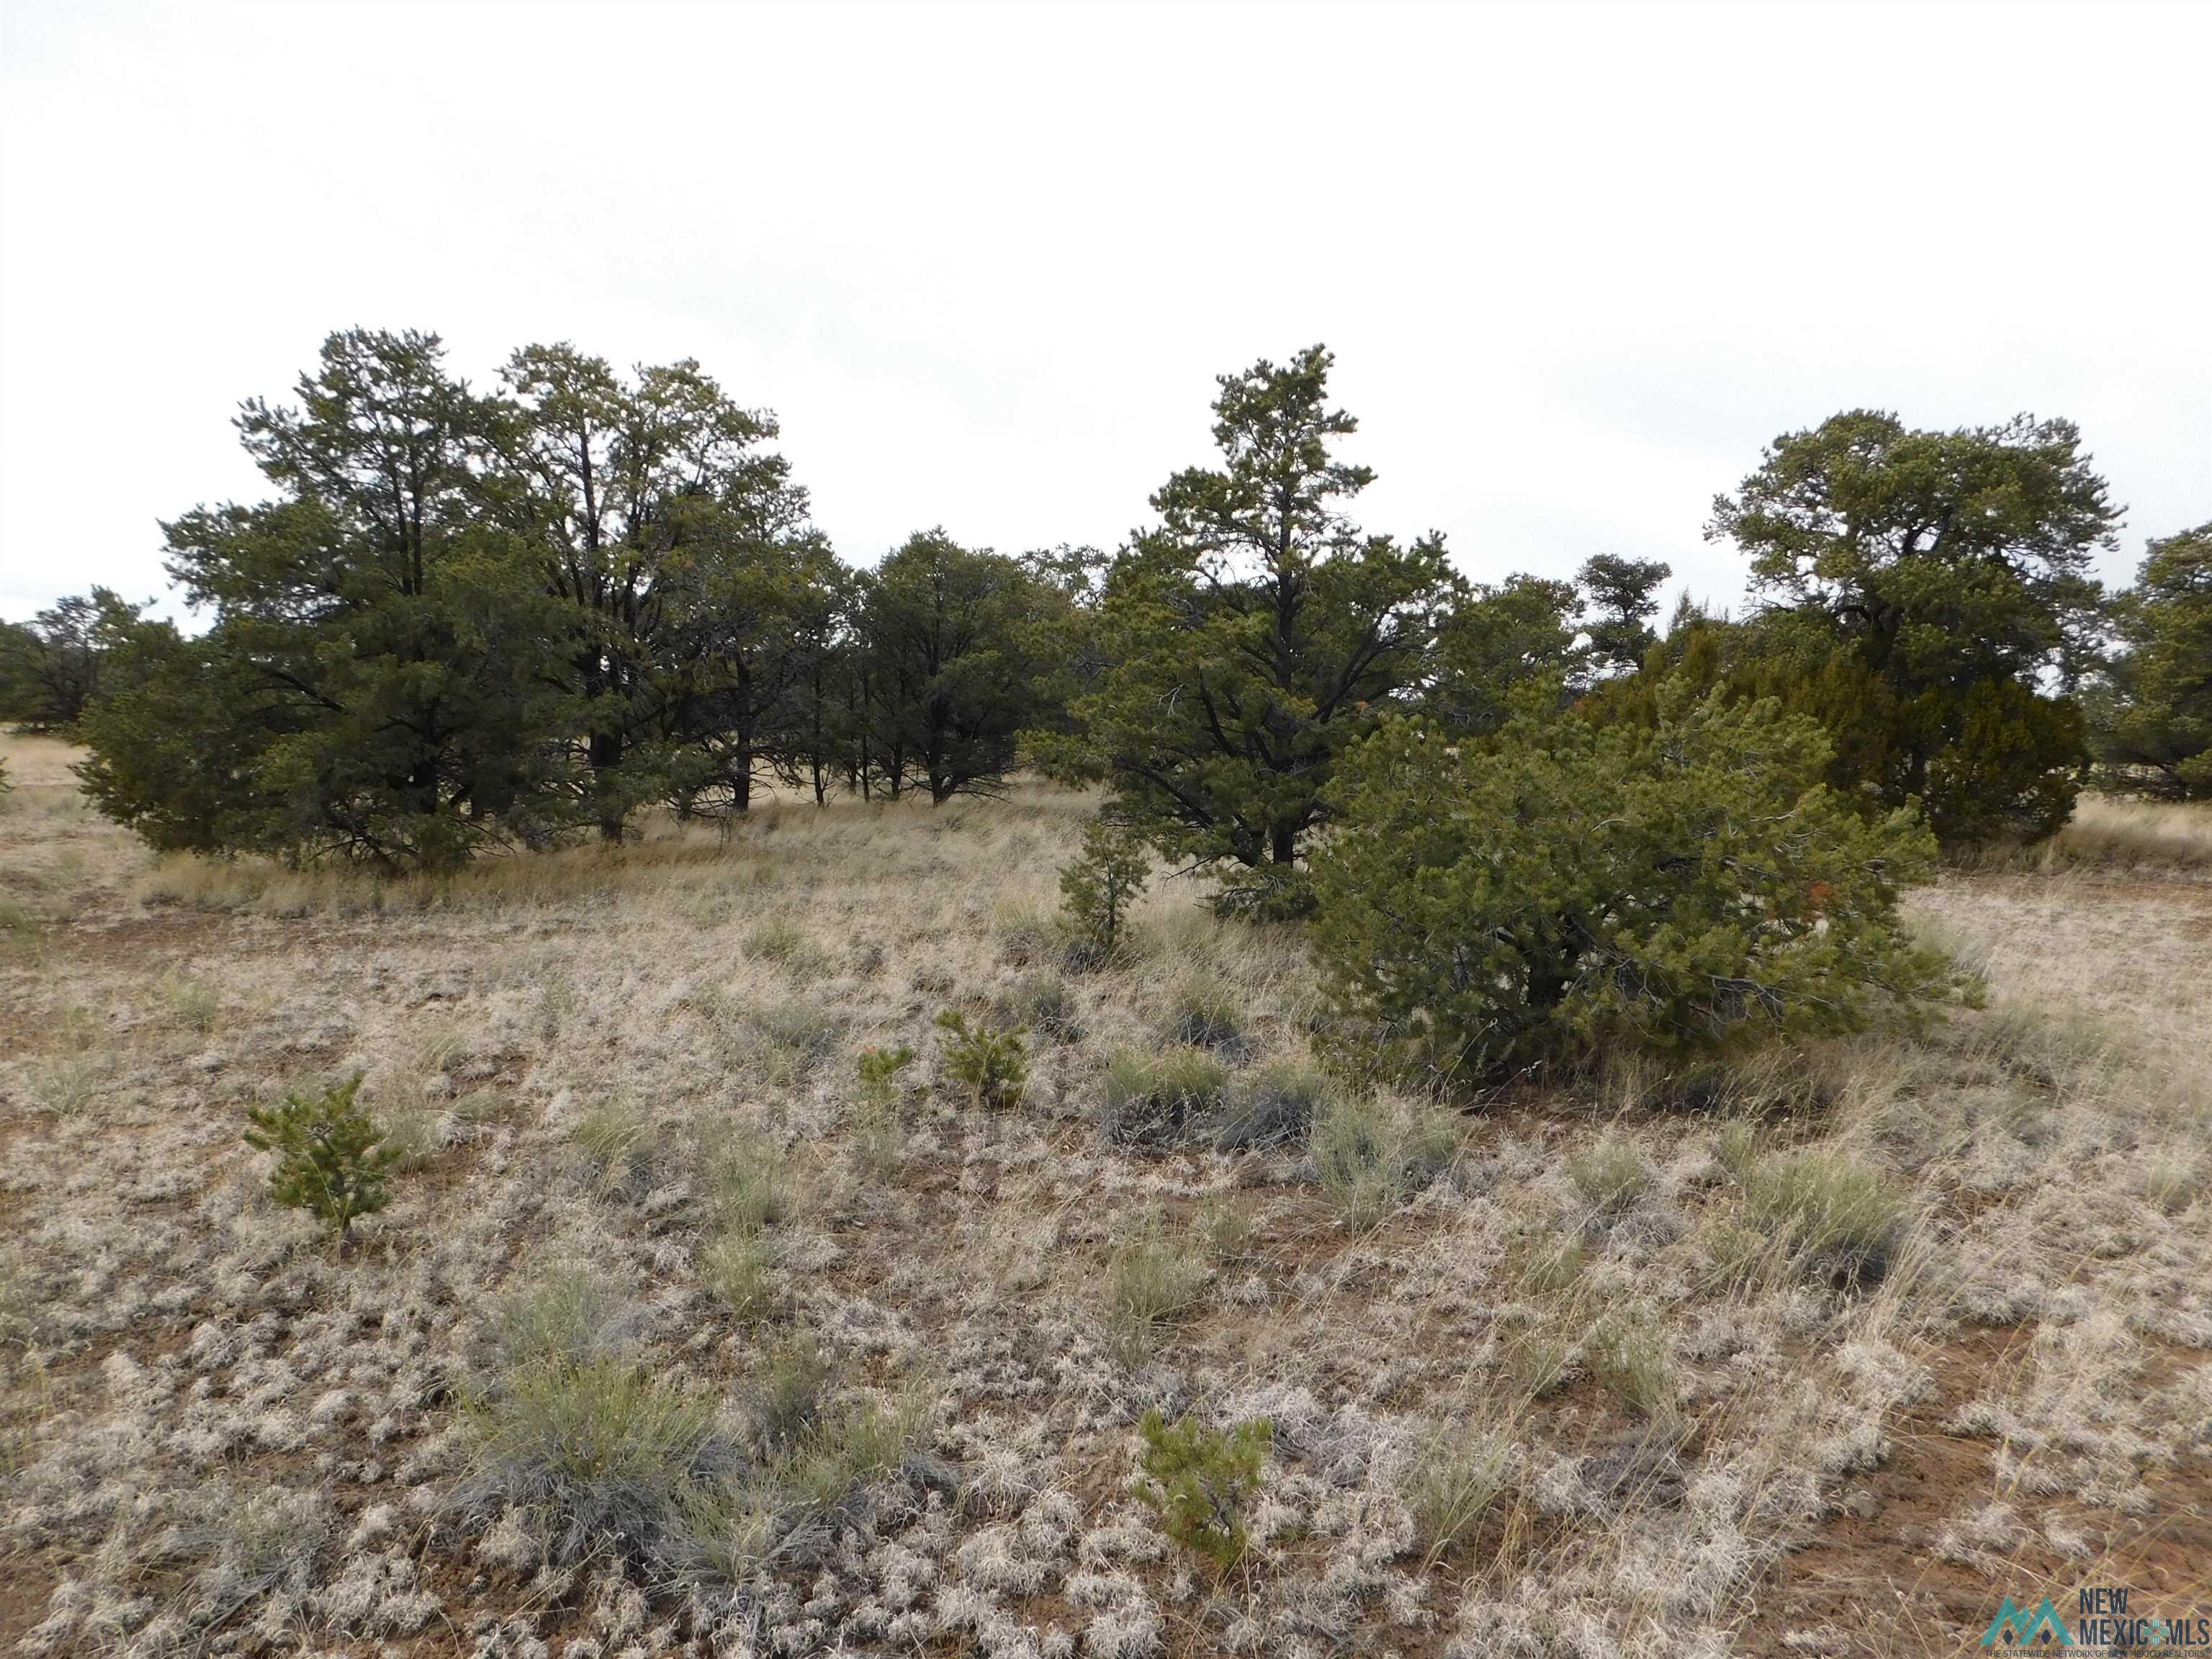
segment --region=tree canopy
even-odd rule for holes
[[[1354,417],[1327,402],[1330,354],[1316,344],[1281,367],[1266,361],[1219,380],[1213,432],[1220,465],[1179,471],[1151,500],[1160,522],[1138,534],[1109,571],[1097,621],[1104,667],[1097,685],[1074,703],[1079,739],[1050,751],[1062,773],[1109,781],[1115,815],[1138,827],[1164,854],[1201,866],[1240,866],[1229,891],[1271,910],[1304,908],[1297,863],[1326,812],[1327,787],[1336,756],[1426,674],[1439,617],[1454,588],[1441,538],[1429,534],[1408,544],[1360,532],[1346,510],[1374,474],[1334,456],[1333,443],[1357,430]]]

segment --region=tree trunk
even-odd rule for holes
[[[623,757],[623,740],[620,733],[594,732],[589,741],[588,760],[593,775],[594,791],[599,799],[599,825],[602,841],[618,843],[623,838],[626,814],[614,789]]]

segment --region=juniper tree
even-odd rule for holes
[[[2094,742],[2106,787],[2170,799],[2212,799],[2212,522],[2149,544],[2134,587],[2120,596],[2115,610],[2121,649],[2112,659],[2106,684],[2092,695]]]
[[[1693,700],[1683,686],[1665,697],[1654,724],[1600,724],[1532,704],[1484,744],[1447,744],[1410,720],[1392,720],[1348,756],[1339,783],[1340,815],[1315,866],[1322,908],[1317,949],[1340,1004],[1406,1059],[1480,1082],[1582,1060],[1626,1045],[1674,1059],[1713,1053],[1770,1036],[1858,1030],[1884,1007],[1907,1007],[1953,989],[1946,963],[1912,941],[1899,910],[1903,890],[1931,873],[1935,844],[1908,808],[1869,822],[1822,781],[1829,750],[1819,726],[1768,701]]]
[[[278,494],[269,502],[196,508],[166,526],[169,570],[193,606],[214,612],[205,636],[190,642],[132,628],[134,671],[88,720],[88,781],[105,807],[173,844],[308,855],[331,850],[392,868],[449,864],[483,840],[532,825],[551,794],[551,738],[558,712],[547,699],[539,663],[558,626],[538,605],[514,540],[483,520],[481,464],[488,407],[445,371],[436,336],[355,330],[331,336],[289,407],[249,400],[237,422],[247,452]],[[181,784],[190,811],[162,798]],[[208,749],[182,753],[189,735]]]
[[[2094,550],[2111,547],[2118,515],[2070,422],[2021,416],[1997,426],[1942,432],[1911,430],[1889,413],[1856,410],[1775,441],[1735,495],[1717,497],[1707,538],[1730,538],[1751,556],[1754,590],[1767,617],[1786,612],[1814,627],[1832,653],[1855,654],[1881,689],[1885,769],[1869,781],[1888,805],[1920,799],[1933,828],[1947,844],[2047,832],[2064,821],[2084,751],[2078,709],[2042,689],[2079,672],[2081,641],[2094,629],[2101,593],[2088,568]],[[2006,739],[2001,756],[1985,745],[1993,732]]]
[[[564,612],[566,647],[557,682],[572,702],[591,779],[591,808],[604,838],[620,839],[629,812],[642,802],[722,781],[740,794],[764,756],[752,730],[763,710],[749,657],[785,639],[786,611],[805,577],[783,567],[817,559],[803,492],[789,482],[787,462],[765,447],[779,432],[773,415],[741,407],[692,361],[641,368],[626,380],[599,359],[562,344],[527,346],[508,360],[499,439],[501,520],[526,538],[546,590]]]
[[[917,533],[886,557],[864,585],[858,623],[868,672],[868,721],[873,752],[884,760],[893,794],[901,793],[908,767],[917,771],[934,805],[960,794],[996,793],[1018,762],[1019,738],[1044,713],[1044,594],[1019,562],[987,550],[965,549],[934,528]]]

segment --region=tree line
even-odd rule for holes
[[[1741,618],[1680,606],[1662,635],[1655,627],[1666,564],[1597,554],[1568,582],[1522,574],[1478,583],[1454,568],[1441,536],[1373,534],[1352,514],[1373,473],[1337,453],[1357,422],[1328,400],[1330,356],[1320,346],[1220,379],[1212,461],[1176,473],[1152,497],[1152,521],[1113,555],[1070,546],[1007,556],[921,530],[867,569],[840,562],[779,453],[775,416],[739,404],[692,361],[621,372],[565,344],[517,350],[486,392],[453,377],[434,335],[351,331],[331,336],[287,404],[249,400],[235,422],[269,498],[194,508],[163,526],[167,571],[206,626],[189,634],[100,588],[0,631],[0,717],[80,737],[94,800],[160,848],[358,859],[390,870],[447,867],[485,847],[621,836],[648,806],[689,816],[743,813],[765,781],[827,798],[993,793],[1019,767],[1109,787],[1109,813],[1170,860],[1223,872],[1223,906],[1279,915],[1310,906],[1309,854],[1343,799],[1334,781],[1346,757],[1395,716],[1456,753],[1544,719],[1657,731],[1686,694],[1725,706],[1772,702],[1825,733],[1825,782],[1869,817],[1912,804],[1948,846],[2048,834],[2086,783],[2172,798],[2212,798],[2212,525],[2153,542],[2135,588],[2107,595],[2089,572],[2121,518],[2069,422],[2026,418],[1954,432],[1914,431],[1884,412],[1851,411],[1774,441],[1705,528],[1748,556],[1753,605]]]

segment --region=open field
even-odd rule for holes
[[[1747,1064],[1674,1102],[1630,1071],[1577,1098],[1524,1097],[1472,1115],[1326,1082],[1308,1054],[1322,1006],[1295,933],[1215,924],[1170,879],[1141,901],[1130,959],[1079,973],[1060,960],[1050,920],[1085,803],[1042,789],[948,808],[771,805],[729,834],[665,827],[635,847],[488,861],[453,879],[411,884],[155,860],[82,805],[59,744],[9,738],[0,853],[0,1651],[37,1654],[873,1652],[951,1656],[1946,1654],[1975,1651],[1999,1603],[2125,1585],[2138,1615],[2212,1613],[2212,823],[2203,815],[2095,805],[2050,855],[1944,881],[1917,910],[1989,976],[1990,1002],[1916,1038],[1867,1038]],[[247,1105],[352,1071],[409,1152],[391,1204],[343,1257],[265,1194],[266,1159],[239,1139]],[[1149,1407],[1273,1426],[1242,1563],[1218,1577],[1131,1496]],[[944,1073],[944,1008],[1030,1026],[1027,1100],[990,1112]],[[919,1057],[872,1097],[854,1078],[859,1052],[904,1043]],[[580,1502],[629,1528],[564,1547]],[[610,1419],[669,1426],[585,1455]]]

